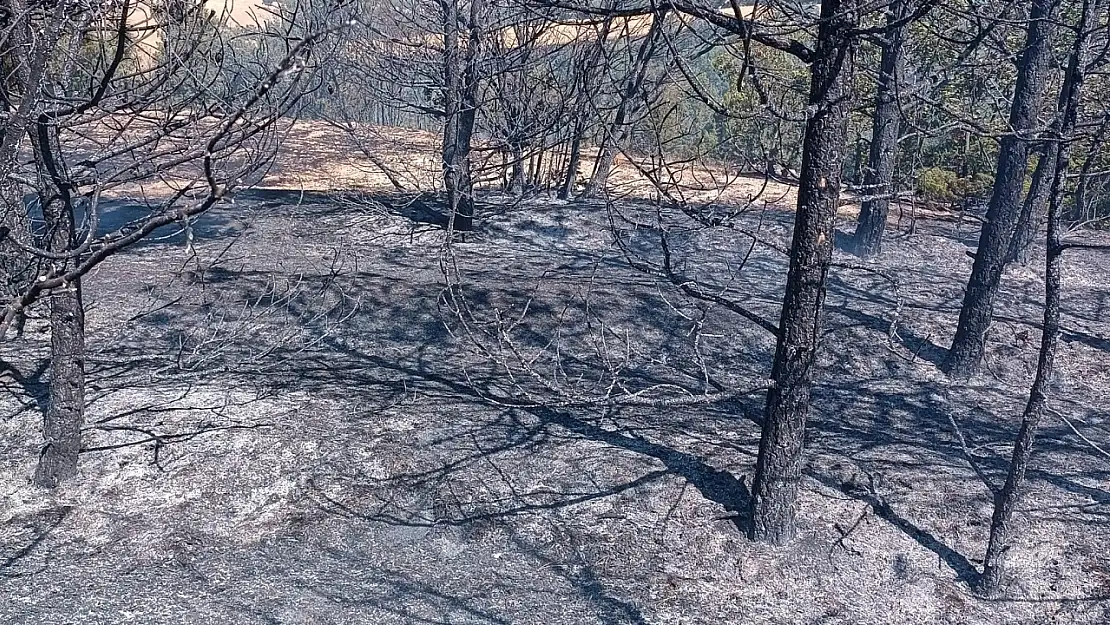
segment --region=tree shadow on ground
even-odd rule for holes
[[[407,388],[419,388],[449,400],[479,406],[514,403],[513,398],[501,395],[495,373],[479,376],[451,366],[452,358],[442,349],[449,336],[440,331],[408,355],[383,356],[368,347],[376,342],[348,342],[346,336],[377,337],[392,345],[412,344],[416,337],[399,329],[418,316],[413,307],[427,306],[435,299],[434,290],[404,297],[384,292],[363,302],[371,316],[356,316],[341,336],[321,335],[316,352],[273,351],[275,358],[288,360],[283,366],[266,371],[275,382],[317,393],[350,393],[353,388],[402,396]],[[401,483],[442,480],[456,471],[467,471],[478,460],[506,450],[526,446],[540,453],[544,437],[554,425],[582,438],[659,460],[666,470],[644,473],[638,478],[586,493],[566,494],[560,499],[542,503],[525,501],[446,519],[418,519],[392,514],[369,515],[333,500],[330,510],[384,523],[419,525],[453,524],[460,526],[581,503],[643,486],[668,474],[678,476],[697,489],[704,498],[721,506],[738,529],[744,531],[750,494],[743,479],[711,465],[701,458],[663,443],[629,433],[635,428],[606,428],[599,424],[603,419],[578,410],[539,406],[518,407],[538,421],[534,427],[521,423],[524,429],[506,440],[503,430],[484,434],[484,450],[472,456],[450,461],[424,474],[402,474],[395,477]],[[960,448],[954,443],[928,437],[910,438],[892,435],[880,424],[848,428],[840,421],[815,419],[811,426],[827,436],[826,448],[840,446],[842,452],[909,444],[959,463],[963,458]],[[876,499],[868,502],[880,517],[940,556],[964,579],[970,566],[966,559]],[[930,419],[930,404],[922,397],[930,389],[922,389],[917,397],[894,395],[886,398],[904,419],[911,414],[932,428],[937,427],[935,414]],[[988,432],[981,429],[988,421],[975,420],[967,429],[976,437],[1005,439],[1007,432],[998,424]],[[219,279],[238,283],[265,282],[265,275],[225,275]],[[869,389],[847,389],[849,405],[858,393],[875,394]],[[857,317],[872,325],[886,323],[862,312]],[[818,405],[830,399],[818,394]],[[580,362],[576,365],[585,368],[589,363]]]
[[[448,625],[454,621],[452,614],[462,615],[468,622],[488,623],[494,625],[511,625],[512,621],[505,619],[479,605],[480,597],[459,596],[445,591],[441,587],[421,581],[404,572],[380,567],[371,567],[371,578],[375,584],[384,586],[384,591],[375,592],[369,589],[358,592],[345,591],[316,583],[298,582],[297,586],[333,603],[348,607],[373,608],[413,622]],[[350,559],[350,555],[338,549],[332,548],[326,550],[327,557],[334,560]],[[442,618],[431,616],[433,612],[441,614]]]
[[[43,378],[49,367],[50,359],[44,358],[39,360],[33,371],[25,375],[12,363],[0,358],[0,376],[6,374],[19,389],[18,390],[8,388],[8,380],[0,378],[0,390],[7,391],[10,396],[21,394],[31,399],[29,403],[20,401],[21,408],[14,413],[6,416],[10,418],[34,406],[39,412],[45,412],[48,395],[47,383]]]
[[[298,206],[328,207],[331,211],[342,211],[360,207],[400,217],[416,225],[429,226],[436,229],[447,229],[451,223],[446,194],[430,192],[369,191],[365,192],[343,191],[308,191],[255,187],[235,194],[238,199],[262,203],[262,208]],[[477,193],[474,199],[476,216],[484,218],[504,212],[507,208],[501,196],[487,198],[487,193]],[[475,225],[482,226],[481,220]],[[509,202],[510,207],[516,203]]]
[[[751,493],[742,475],[739,479],[730,472],[712,467],[700,458],[642,438],[628,435],[616,430],[608,430],[575,417],[564,411],[540,407],[527,410],[545,422],[557,425],[591,440],[602,442],[659,460],[670,473],[680,476],[699,491],[703,497],[722,506],[740,532],[746,532],[750,523],[748,517]]]
[[[896,325],[891,338],[911,355],[905,357],[911,362],[919,358],[938,366],[942,364],[947,354],[947,350],[931,340],[931,336],[922,337],[905,325]],[[891,320],[875,316],[866,312],[843,305],[839,306],[829,305],[826,309],[829,314],[836,314],[845,318],[850,319],[871,329],[886,333],[891,325]]]
[[[647,621],[639,608],[633,603],[615,596],[605,588],[595,567],[577,550],[573,550],[570,558],[561,558],[545,553],[541,546],[533,544],[524,538],[515,534],[510,537],[512,542],[517,549],[535,559],[540,566],[551,570],[579,590],[580,594],[600,608],[602,612],[602,622],[606,625],[618,625],[626,623],[632,625],[646,625]]]
[[[541,406],[525,406],[517,409],[536,417],[540,426],[527,431],[527,436],[512,443],[516,445],[534,441],[534,437],[544,434],[549,426],[558,426],[586,439],[654,458],[662,463],[667,470],[652,472],[609,490],[561,501],[557,504],[526,505],[519,508],[495,512],[492,516],[502,516],[539,509],[571,505],[594,498],[607,496],[642,485],[668,474],[680,476],[699,491],[706,499],[717,503],[725,509],[734,524],[742,531],[746,528],[746,517],[750,493],[745,483],[728,472],[714,468],[698,457],[618,430],[608,430],[567,410]],[[332,342],[333,348],[344,351],[346,356],[380,371],[390,371],[401,374],[406,378],[447,391],[456,398],[464,398],[478,405],[513,404],[512,398],[499,397],[495,388],[482,385],[483,379],[472,377],[457,379],[422,366],[410,366],[400,362],[391,361]],[[458,520],[463,523],[490,517],[488,512],[481,517]],[[495,442],[490,451],[503,451],[507,448]],[[452,469],[437,472],[441,478]],[[397,476],[402,479],[420,476]]]
[[[976,407],[966,409],[952,405],[943,397],[945,389],[936,384],[922,384],[913,393],[878,389],[862,383],[856,388],[843,384],[818,384],[814,390],[814,401],[822,408],[810,417],[812,437],[824,448],[850,457],[869,456],[881,457],[883,449],[914,448],[922,453],[922,462],[944,462],[945,466],[971,469],[969,462],[975,462],[980,470],[992,483],[983,485],[984,496],[1003,483],[1009,466],[1009,454],[1016,432],[1011,422],[998,420],[996,413]],[[1072,467],[1051,472],[1035,464],[1027,469],[1027,479],[1043,481],[1069,493],[1098,501],[1110,501],[1110,490],[1084,485],[1079,479],[1110,480],[1110,468]],[[1097,452],[1068,438],[1070,431],[1065,425],[1046,423],[1041,428],[1036,445],[1037,456],[1059,455],[1087,457],[1096,463],[1101,457]],[[984,449],[990,441],[1001,443],[1003,452],[977,453],[970,459],[959,441],[961,433],[971,447],[968,451]],[[869,400],[868,407],[860,413],[868,415],[851,422],[839,417],[854,407],[859,411],[862,396]],[[1005,397],[998,393],[995,402],[1022,401],[1024,396]],[[960,428],[960,433],[953,431],[953,424]]]
[[[47,540],[51,533],[59,527],[74,508],[66,505],[41,512],[29,518],[21,519],[25,530],[30,532],[30,537],[23,546],[19,547],[0,561],[0,577],[20,577],[26,574],[14,571],[19,565]],[[19,521],[14,519],[8,523],[15,523]]]
[[[876,515],[942,559],[957,575],[959,581],[971,584],[978,578],[979,572],[969,559],[905,517],[898,514],[886,500],[873,493],[854,492],[850,489],[845,489],[843,483],[829,474],[808,469],[806,475],[824,485],[847,495],[869,506]]]
[[[856,287],[834,273],[828,277],[829,288],[844,296],[847,301],[857,304],[856,306],[827,304],[826,308],[829,313],[843,316],[887,336],[895,341],[912,354],[911,361],[919,358],[939,366],[947,356],[947,350],[931,340],[931,336],[921,337],[904,324],[899,323],[895,315],[898,305],[896,301],[877,292]],[[880,317],[861,309],[858,303],[868,303],[880,310],[889,311],[890,317]],[[892,325],[894,332],[890,333]]]
[[[445,331],[438,303],[444,288],[433,277],[363,273],[355,276],[344,286],[362,296],[361,309],[335,333],[309,326],[311,350],[276,348],[269,352],[275,362],[256,375],[268,384],[359,401],[350,420],[362,418],[371,399],[388,403],[414,388],[444,404],[449,415],[458,405],[505,411],[504,405],[518,403],[497,384],[498,369],[489,363],[475,363]],[[600,486],[590,492],[557,492],[555,500],[536,503],[527,499],[482,502],[484,506],[453,516],[428,519],[356,509],[337,499],[328,504],[330,511],[390,524],[463,526],[610,497],[673,474],[698,489],[704,498],[722,507],[739,530],[744,530],[750,494],[742,477],[713,466],[703,457],[678,449],[679,427],[650,439],[634,433],[647,416],[630,413],[625,424],[610,429],[602,424],[611,414],[597,406],[590,408],[559,408],[553,400],[550,406],[519,406],[512,410],[529,414],[535,421],[509,420],[507,426],[481,431],[492,419],[485,413],[464,427],[449,420],[437,425],[437,436],[479,438],[482,448],[467,457],[436,458],[432,469],[395,475],[398,484],[435,484],[454,474],[471,471],[476,463],[511,449],[547,454],[546,440],[556,428],[588,440],[658,461],[664,469],[639,471],[638,477]],[[926,395],[936,389],[913,386],[883,393],[833,373],[828,386],[815,393],[814,404],[821,413],[810,424],[822,447],[844,456],[909,446],[920,456],[920,470],[965,463],[962,448],[949,436],[922,436],[920,431],[944,430],[947,426]],[[467,292],[476,307],[491,308],[509,301],[534,301],[533,311],[552,318],[561,310],[566,291],[556,291],[547,302],[535,301],[535,291],[519,287],[519,277],[473,259],[469,274],[477,285]],[[639,331],[658,331],[662,337],[654,346],[670,356],[679,353],[680,331],[676,331],[675,317],[637,291],[659,287],[631,282],[608,303]],[[882,294],[833,279],[829,288],[861,305],[830,307],[833,313],[865,326],[881,339],[890,323],[880,311],[894,308],[894,302]],[[942,558],[964,580],[975,570],[968,559],[897,512],[875,494],[859,498],[887,522]],[[596,259],[577,251],[557,250],[533,240],[523,260],[544,268],[562,262],[564,283],[573,286]],[[987,413],[966,414],[965,433],[978,442],[1008,441],[1013,433]],[[251,294],[265,290],[266,272],[228,272],[215,278]],[[941,347],[902,329],[902,346],[923,359],[938,362],[943,354]],[[1106,498],[1106,492],[1034,467],[1030,474],[1073,492]],[[742,345],[722,358],[743,354],[733,366],[763,366],[756,351],[744,352]],[[642,382],[682,384],[647,369],[628,373]],[[540,345],[561,328],[537,327],[532,342]],[[978,457],[997,476],[1005,457]],[[1044,450],[1072,454],[1076,448],[1046,440]],[[872,414],[859,404],[873,400],[888,407]],[[586,376],[590,360],[582,357],[572,364]],[[722,423],[706,419],[698,426],[708,431]],[[390,266],[393,271],[419,269],[414,260],[412,266]],[[616,286],[630,273],[608,276]],[[818,482],[829,485],[831,476],[813,474]],[[144,353],[151,345],[129,345],[129,349]],[[312,306],[310,301],[296,300],[291,308]],[[413,212],[412,221],[432,219]],[[213,367],[213,371],[225,377],[229,370]],[[840,396],[828,392],[834,385]]]

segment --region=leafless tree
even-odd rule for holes
[[[658,49],[662,47],[663,30],[666,26],[667,11],[663,9],[651,15],[651,24],[647,33],[643,37],[628,75],[625,79],[619,94],[619,101],[611,123],[601,138],[601,143],[593,172],[582,194],[585,197],[594,197],[603,190],[608,180],[615,158],[627,141],[632,118],[641,107],[643,86],[648,70]]]
[[[1018,65],[1018,74],[1010,109],[1009,127],[1013,129],[1002,138],[991,197],[964,300],[956,333],[943,367],[952,376],[967,377],[977,370],[983,357],[986,335],[992,319],[994,298],[997,292],[1021,210],[1021,195],[1026,174],[1030,145],[1041,128],[1038,119],[1047,82],[1051,49],[1060,2],[1056,0],[1034,0],[1029,13],[1025,48]]]
[[[765,46],[796,57],[810,66],[810,82],[805,121],[804,144],[798,202],[786,292],[778,326],[768,324],[776,333],[778,343],[764,414],[762,435],[753,488],[750,537],[771,542],[785,542],[794,535],[794,504],[797,492],[813,368],[818,347],[826,279],[831,263],[835,216],[840,197],[840,174],[844,156],[847,119],[853,97],[852,51],[861,36],[892,31],[923,15],[930,3],[873,28],[861,18],[875,9],[854,2],[822,2],[820,15],[806,16],[783,9],[792,19],[777,25],[765,24],[736,5],[732,15],[702,4],[679,2],[630,7],[593,7],[551,1],[543,3],[553,10],[572,10],[582,15],[612,18],[653,15],[652,27],[640,42],[633,71],[625,84],[617,111],[618,115],[641,89],[646,64],[666,40],[662,26],[669,11],[687,20],[717,28],[750,44]],[[665,155],[653,165],[654,172],[637,165],[667,199],[674,201],[675,182],[668,179]],[[703,85],[693,79],[689,87],[712,107]],[[790,34],[812,29],[812,45]],[[690,70],[678,61],[679,74],[690,79]],[[606,176],[604,143],[598,167]],[[606,140],[624,132],[609,131]],[[619,127],[627,127],[627,120],[617,119]]]
[[[1022,498],[1024,477],[1032,455],[1034,439],[1046,409],[1053,375],[1060,327],[1060,316],[1062,268],[1061,257],[1067,247],[1061,236],[1061,215],[1070,156],[1076,132],[1078,113],[1091,56],[1092,40],[1099,27],[1100,11],[1107,5],[1101,0],[1083,0],[1078,20],[1068,28],[1075,31],[1067,68],[1058,99],[1057,115],[1047,134],[1053,146],[1041,159],[1052,157],[1046,168],[1051,174],[1048,196],[1048,210],[1045,272],[1045,300],[1042,334],[1037,371],[1015,443],[1005,484],[995,493],[994,506],[989,542],[984,560],[984,570],[977,584],[977,590],[986,595],[996,595],[1001,589],[1006,575],[1006,561],[1015,538],[1014,514]]]
[[[881,55],[872,122],[872,129],[863,189],[864,197],[852,243],[857,255],[870,256],[879,252],[888,217],[898,152],[898,143],[901,127],[901,117],[898,82],[903,72],[905,39],[910,25],[904,18],[913,11],[914,0],[894,0],[887,8],[887,23],[894,26],[881,35]]]
[[[5,337],[37,302],[48,303],[51,334],[50,392],[44,417],[44,443],[34,482],[50,488],[75,474],[84,412],[85,349],[82,278],[105,259],[169,227],[181,229],[190,241],[192,222],[214,206],[230,200],[236,190],[255,181],[278,148],[281,119],[296,104],[319,43],[339,26],[301,22],[247,29],[235,28],[200,1],[142,4],[126,0],[90,4],[65,1],[27,4],[14,0],[2,6],[3,36],[0,57],[7,71],[2,85],[5,113],[0,165],[3,174],[4,274],[5,293],[0,320],[0,337]],[[110,198],[131,197],[141,206],[120,223],[103,228]]]

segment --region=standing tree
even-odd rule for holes
[[[853,76],[851,57],[861,4],[854,0],[825,0],[822,4],[816,46],[812,53],[809,113],[804,135],[802,165],[788,276],[771,379],[774,386],[768,391],[752,493],[750,538],[775,543],[790,541],[795,532],[795,508],[814,366],[821,329],[826,279],[831,260],[836,212],[839,200],[840,181]]]
[[[800,31],[798,14],[784,8],[794,21],[780,32],[763,27],[753,12],[745,13],[734,3],[732,14],[691,2],[669,3],[665,6],[743,38],[745,45],[759,44],[793,56],[809,65],[809,86],[797,206],[788,273],[771,376],[772,388],[768,390],[750,508],[749,537],[772,543],[786,543],[795,533],[795,508],[813,377],[821,330],[827,275],[831,262],[836,212],[840,197],[840,185],[854,77],[853,50],[862,35],[887,33],[923,16],[935,3],[923,2],[913,10],[874,28],[861,27],[864,16],[882,8],[853,0],[823,0],[819,14],[808,26],[816,26],[814,47],[780,34]],[[580,11],[600,15],[644,15],[660,11],[658,5],[620,11],[579,7]],[[703,95],[704,90],[692,80],[693,91]],[[566,8],[565,4],[549,0],[545,4]],[[641,50],[650,50],[650,38],[641,45]],[[741,77],[758,68],[744,67]]]
[[[471,146],[479,105],[480,78],[478,69],[480,47],[482,39],[481,12],[481,0],[470,0],[468,17],[463,20],[457,0],[440,0],[443,17],[443,69],[444,133],[442,153],[445,190],[447,194],[447,205],[453,230],[465,232],[473,229],[474,207],[474,184],[471,160]]]
[[[872,122],[872,130],[867,163],[864,175],[864,196],[853,240],[853,246],[856,253],[862,256],[870,256],[880,253],[893,190],[892,185],[896,166],[901,112],[898,100],[899,82],[902,71],[904,42],[909,25],[905,18],[913,9],[914,0],[892,0],[887,9],[888,29],[881,39],[881,56]]]
[[[618,153],[624,148],[631,130],[632,120],[639,109],[644,81],[662,39],[667,13],[665,9],[652,14],[651,24],[641,43],[629,73],[624,82],[620,92],[618,105],[611,123],[604,132],[593,172],[582,194],[585,199],[595,197],[603,192]]]
[[[1048,140],[1040,149],[1037,166],[1034,171],[1029,189],[1026,193],[1011,242],[1007,252],[1007,263],[1017,262],[1028,263],[1032,248],[1040,228],[1049,197],[1053,167],[1056,161],[1056,154],[1059,147],[1058,143]]]
[[[223,37],[226,22],[208,9],[203,1],[139,6],[127,0],[91,4],[65,1],[29,5],[10,0],[1,6],[5,46],[0,51],[2,66],[16,69],[3,80],[4,105],[7,111],[0,167],[6,174],[1,210],[6,231],[0,242],[6,258],[20,258],[21,263],[4,262],[6,294],[0,305],[0,341],[30,307],[43,300],[48,301],[52,351],[42,453],[34,480],[39,485],[52,488],[76,473],[84,414],[85,345],[81,278],[103,261],[166,226],[187,229],[192,220],[230,196],[237,187],[257,177],[275,151],[279,120],[296,104],[313,48],[330,30],[318,24],[293,30],[239,34],[255,38],[254,54],[274,54],[273,68],[255,76],[250,67],[271,63],[269,58],[236,59]],[[106,233],[100,226],[103,197],[133,193],[136,187],[147,197],[145,207],[128,222]],[[240,77],[238,90],[223,81],[225,71]],[[267,44],[279,39],[280,54]]]
[[[946,372],[955,377],[968,377],[976,372],[983,358],[986,337],[993,315],[993,305],[1021,209],[1021,199],[1028,163],[1030,144],[1037,134],[1043,94],[1050,69],[1050,55],[1059,0],[1033,0],[1028,19],[1025,48],[1018,62],[1018,73],[1009,116],[1009,132],[1002,137],[997,160],[993,189],[963,303],[956,333],[943,366]]]
[[[1043,329],[1037,370],[1015,443],[1005,485],[996,493],[989,542],[984,560],[984,569],[976,589],[983,595],[996,595],[1002,588],[1006,570],[1006,560],[1015,540],[1014,515],[1024,490],[1024,478],[1032,453],[1035,436],[1046,408],[1049,387],[1053,374],[1059,330],[1061,274],[1061,256],[1065,248],[1060,236],[1060,218],[1066,177],[1084,81],[1088,66],[1091,36],[1098,23],[1101,0],[1084,0],[1079,21],[1074,27],[1076,32],[1057,106],[1057,116],[1048,133],[1048,140],[1055,144],[1053,161],[1046,166],[1051,173],[1051,178],[1048,203],[1047,240]]]
[[[564,176],[557,193],[558,198],[565,200],[571,198],[574,194],[581,162],[582,145],[591,119],[590,99],[594,96],[594,85],[599,72],[599,68],[611,31],[613,20],[612,16],[606,16],[598,27],[596,40],[590,44],[585,54],[576,60],[576,70],[574,74],[574,100],[571,110],[573,121],[570,127],[570,139]]]

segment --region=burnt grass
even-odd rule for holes
[[[1110,450],[1110,291],[1105,251],[1067,251],[1060,367],[1029,479],[1005,596],[993,601],[976,599],[968,589],[985,547],[992,505],[987,481],[1001,483],[1036,361],[1043,298],[1041,256],[1006,274],[983,372],[967,383],[948,380],[936,367],[953,332],[977,233],[965,223],[920,220],[915,235],[894,223],[881,258],[863,262],[839,250],[829,281],[825,329],[812,406],[796,541],[785,548],[747,542],[744,513],[758,442],[763,380],[769,372],[775,337],[763,326],[775,323],[785,276],[790,213],[750,209],[732,227],[696,228],[675,213],[629,203],[613,206],[483,198],[478,231],[444,249],[443,220],[433,198],[304,195],[261,191],[208,214],[193,259],[172,235],[112,259],[86,281],[89,333],[89,421],[79,477],[52,494],[29,486],[39,440],[47,336],[33,318],[23,339],[5,345],[0,425],[0,623],[21,623],[1109,623],[1110,459],[1094,446]],[[676,283],[697,278],[728,304],[690,298]],[[675,280],[660,270],[663,248],[655,224],[665,226]],[[1098,233],[1076,233],[1076,240],[1107,242]]]

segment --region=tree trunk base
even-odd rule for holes
[[[986,566],[983,573],[975,580],[972,588],[975,594],[983,598],[996,598],[1002,594],[1004,585],[1004,575],[1001,567],[991,566]]]
[[[51,489],[55,488],[62,482],[77,475],[77,466],[78,450],[57,441],[47,443],[41,455],[33,477],[33,483],[37,486]]]

